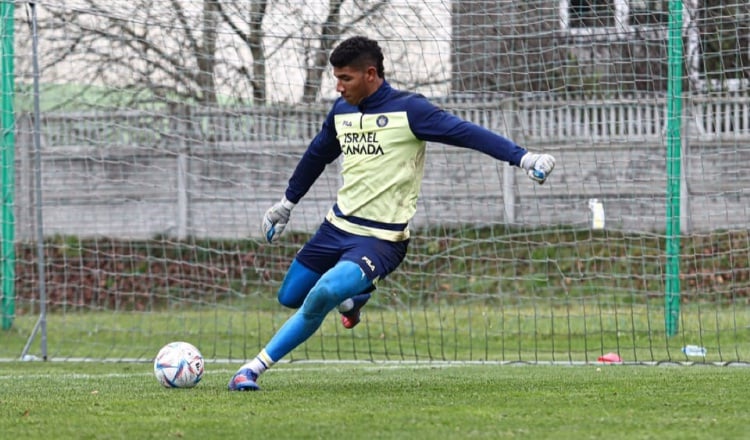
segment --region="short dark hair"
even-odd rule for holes
[[[330,64],[335,67],[340,68],[349,66],[364,69],[371,65],[375,66],[379,77],[384,78],[384,73],[383,54],[379,44],[375,41],[363,36],[355,36],[347,39],[340,43],[332,52],[329,58]]]

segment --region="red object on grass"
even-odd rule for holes
[[[620,363],[623,361],[617,353],[607,353],[607,354],[600,356],[598,359],[599,362],[612,363]]]

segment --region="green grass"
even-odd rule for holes
[[[440,366],[396,364],[323,365],[319,364],[279,364],[262,377],[260,393],[230,393],[224,388],[237,365],[208,363],[203,382],[191,390],[165,390],[154,380],[149,363],[122,363],[14,362],[0,364],[0,434],[7,439],[79,439],[252,438],[327,439],[346,438],[379,439],[518,438],[541,439],[724,439],[745,437],[750,418],[747,408],[747,368],[708,367],[584,366],[580,367],[469,365]]]
[[[352,331],[343,329],[335,312],[330,314],[321,327],[307,342],[293,351],[286,360],[398,360],[565,362],[592,362],[606,352],[618,352],[625,362],[700,361],[728,363],[750,361],[750,308],[694,304],[683,305],[680,333],[670,339],[665,336],[663,306],[656,302],[650,306],[633,304],[599,305],[594,301],[583,304],[578,300],[557,304],[550,303],[492,306],[482,304],[393,310],[379,305],[376,298],[365,310],[362,324]],[[162,345],[173,340],[186,340],[197,345],[208,360],[253,358],[292,312],[279,306],[273,311],[245,310],[239,303],[233,309],[175,310],[170,312],[130,313],[92,312],[48,315],[48,357],[54,360],[74,358],[150,360]],[[18,359],[37,321],[38,316],[26,315],[17,318],[11,331],[0,332],[0,359]],[[709,349],[707,358],[686,358],[679,350],[686,344],[700,345]],[[39,335],[28,353],[41,355]]]
[[[524,239],[486,240],[470,231],[453,240],[414,240],[412,256],[380,289],[366,308],[363,323],[352,331],[344,330],[333,312],[318,332],[262,378],[263,393],[226,392],[226,383],[241,362],[254,356],[291,313],[275,302],[275,290],[296,246],[269,248],[233,243],[209,243],[171,247],[152,244],[139,249],[105,242],[86,247],[70,241],[47,248],[57,250],[47,266],[63,268],[47,285],[53,298],[48,317],[49,362],[0,362],[0,439],[285,438],[443,439],[447,438],[664,439],[741,438],[746,435],[747,368],[706,366],[680,367],[673,363],[703,360],[682,356],[679,348],[687,343],[706,346],[708,363],[745,363],[750,362],[750,308],[746,307],[749,276],[746,234],[700,237],[685,243],[684,273],[679,335],[665,336],[661,237],[578,236],[579,232],[541,233],[534,242]],[[148,362],[165,342],[181,339],[197,344],[208,361],[205,380],[193,390],[166,390],[155,382]],[[0,359],[18,359],[38,319],[33,283],[19,282],[18,306],[12,329],[0,333]],[[22,248],[18,280],[34,280],[33,248]],[[617,351],[628,365],[596,365],[598,355]],[[299,360],[378,361],[354,363],[304,363]],[[246,254],[266,273],[247,269]],[[29,354],[40,356],[40,336],[36,337]],[[165,304],[162,287],[177,295]],[[73,358],[95,359],[99,362],[57,362]],[[632,365],[668,361],[662,366]],[[142,362],[110,362],[133,358]],[[516,361],[539,365],[514,366]],[[175,287],[174,278],[187,284]]]
[[[717,363],[750,362],[750,307],[723,307],[706,304],[689,304],[682,307],[679,334],[670,338],[665,335],[663,305],[654,301],[651,305],[624,304],[617,306],[574,300],[557,304],[548,303],[492,306],[483,304],[407,309],[393,309],[379,305],[379,299],[374,299],[365,310],[362,324],[353,331],[343,329],[335,312],[329,315],[319,330],[304,344],[293,351],[286,360],[399,360],[565,362],[592,362],[606,352],[618,352],[625,362],[702,361]],[[150,360],[162,345],[173,340],[186,340],[198,346],[208,360],[253,358],[292,312],[277,305],[276,311],[246,310],[241,304],[235,304],[233,309],[175,310],[170,312],[130,313],[95,312],[62,314],[56,313],[47,316],[48,357],[53,360],[76,358]],[[12,329],[0,333],[0,359],[18,359],[37,321],[38,316],[26,315],[16,319]],[[705,346],[709,353],[705,359],[687,358],[680,352],[681,347],[688,344]],[[41,355],[40,338],[38,334],[28,353]]]

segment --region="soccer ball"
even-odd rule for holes
[[[189,343],[181,341],[177,341],[168,344],[161,348],[154,360],[154,374],[159,383],[168,388],[191,388],[197,385],[200,381],[204,372],[204,360],[202,355],[198,349],[193,345]]]

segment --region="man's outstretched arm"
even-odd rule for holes
[[[409,121],[411,129],[418,138],[428,141],[437,142],[476,150],[524,169],[529,178],[542,185],[554,168],[555,164],[555,158],[548,154],[531,153],[511,140],[483,127],[460,118],[435,106],[424,97],[414,97],[409,106]]]

